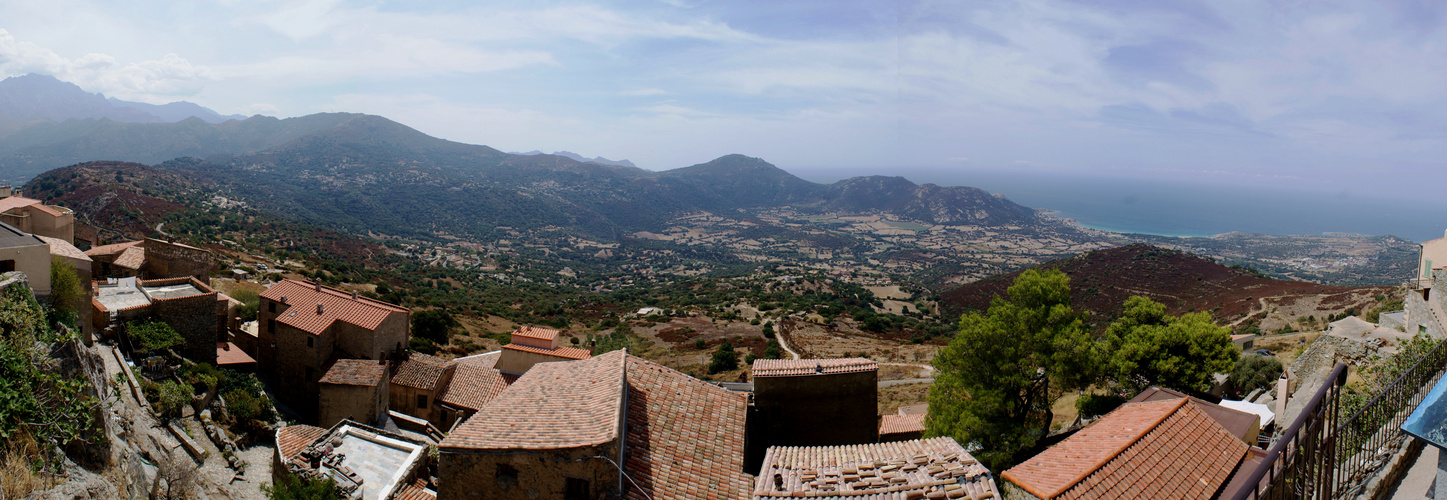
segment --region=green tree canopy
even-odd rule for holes
[[[440,345],[446,345],[450,340],[452,331],[461,325],[450,312],[443,309],[434,309],[430,310],[420,311],[412,313],[412,336],[429,340]]]
[[[708,373],[715,374],[724,371],[734,370],[738,368],[738,356],[734,346],[731,341],[726,340],[718,348],[713,355],[710,363],[708,367]]]
[[[1153,385],[1187,391],[1206,392],[1211,388],[1213,374],[1230,372],[1240,352],[1231,341],[1229,329],[1215,325],[1207,313],[1191,313],[1176,317],[1165,314],[1165,306],[1146,297],[1134,296],[1126,301],[1122,315],[1106,329],[1105,338],[1110,354],[1104,374],[1128,391],[1137,392]]]
[[[966,447],[979,446],[975,456],[993,470],[1001,470],[1026,458],[1046,434],[1053,416],[1051,407],[1062,391],[1083,389],[1098,377],[1093,368],[1097,353],[1096,345],[1084,328],[1081,318],[1070,306],[1069,278],[1058,270],[1029,270],[1022,273],[1008,290],[1006,298],[996,296],[985,314],[972,312],[961,318],[959,333],[935,358],[936,378],[930,390],[926,435],[952,437]]]
[[[54,310],[64,312],[72,315],[78,313],[81,302],[85,297],[82,289],[81,281],[75,269],[65,258],[58,256],[52,256],[50,267],[51,289],[51,305]]]
[[[165,322],[155,320],[146,322],[132,322],[127,324],[127,331],[132,340],[135,351],[144,356],[155,352],[182,345],[186,342],[181,334]]]
[[[1274,356],[1246,355],[1240,357],[1230,375],[1229,379],[1234,390],[1244,394],[1258,388],[1265,387],[1279,377],[1283,370],[1282,363]]]

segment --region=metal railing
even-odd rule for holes
[[[1401,425],[1440,378],[1447,367],[1447,340],[1439,343],[1340,424],[1335,432],[1342,453],[1335,477],[1337,491],[1354,490],[1364,486],[1366,478],[1381,468],[1395,451],[1394,443],[1402,436]]]
[[[1246,486],[1236,492],[1233,500],[1305,498],[1331,498],[1334,484],[1332,477],[1336,465],[1334,433],[1339,404],[1339,392],[1346,379],[1347,365],[1338,363],[1333,369],[1326,382],[1319,388],[1289,427],[1284,431],[1246,481]]]

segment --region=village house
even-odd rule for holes
[[[434,356],[413,352],[399,364],[390,381],[390,410],[425,420],[438,429],[448,430],[459,422],[465,420],[502,392],[518,377],[503,373],[494,367],[503,352],[496,351],[444,361]]]
[[[557,498],[567,499],[632,498],[746,498],[752,481],[743,464],[747,398],[620,350],[578,361],[537,363],[439,443],[439,497],[506,499]]]
[[[217,364],[218,352],[228,351],[231,347],[225,345],[227,319],[229,315],[229,299],[192,276],[157,280],[120,279],[115,282],[93,282],[92,287],[91,314],[92,328],[112,337],[131,320],[151,318],[164,322],[181,334],[186,341],[179,353],[194,361]],[[227,361],[240,361],[233,357]]]
[[[383,427],[389,401],[387,377],[387,360],[337,359],[327,370],[318,382],[319,388],[318,406],[319,410],[318,424],[328,427],[344,419]]]
[[[806,359],[790,360],[756,359],[752,366],[756,415],[751,415],[749,448],[750,464],[758,464],[769,446],[827,446],[872,443],[878,440],[877,407],[877,363],[865,358],[844,358],[840,359]]]
[[[779,446],[769,448],[752,494],[754,500],[805,497],[823,499],[867,498],[924,498],[999,499],[1001,495],[990,472],[950,437],[938,437],[874,444],[816,447]]]
[[[424,500],[437,498],[437,493],[427,483],[429,460],[426,448],[435,442],[366,425],[350,420],[343,420],[326,428],[304,425],[292,425],[279,428],[275,433],[276,446],[272,469],[273,481],[279,481],[288,474],[306,478],[331,478],[351,498],[370,500]]]
[[[45,204],[38,200],[13,195],[10,187],[6,186],[0,189],[0,223],[4,223],[28,233],[59,239],[71,244],[75,244],[75,223],[74,212],[68,208]]]
[[[208,280],[216,265],[213,255],[207,250],[179,243],[148,238],[143,240],[119,243],[94,247],[84,253],[96,263],[92,269],[92,276],[96,281],[110,278],[139,277],[146,279],[158,279],[191,276],[203,281]]]
[[[1007,495],[1043,499],[1071,498],[1090,499],[1139,498],[1205,498],[1228,497],[1241,487],[1265,452],[1247,443],[1254,443],[1260,417],[1163,390],[1144,393],[1054,446],[1001,474],[1009,483]],[[1149,471],[1151,480],[1142,480],[1142,471]]]
[[[410,336],[409,309],[315,283],[287,279],[274,284],[261,294],[258,315],[258,368],[285,381],[278,392],[279,398],[301,411],[315,415],[322,377],[337,359],[385,360],[399,357],[405,352]]]
[[[519,326],[511,335],[510,343],[502,347],[502,354],[496,365],[497,370],[514,375],[521,375],[527,372],[530,367],[537,363],[588,359],[592,353],[587,349],[561,346],[559,330],[528,325]]]
[[[8,224],[0,223],[0,273],[16,271],[24,272],[34,293],[39,296],[49,295],[51,291],[50,278],[51,247],[44,240],[20,230]]]

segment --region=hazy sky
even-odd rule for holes
[[[1443,1],[1135,1],[971,0],[956,2],[823,1],[449,2],[207,0],[7,0],[0,4],[0,77],[43,72],[110,96],[156,103],[187,99],[224,113],[296,116],[327,110],[381,114],[435,136],[508,150],[560,150],[632,160],[651,170],[686,166],[732,152],[761,157],[794,172],[831,168],[888,173],[899,169],[986,170],[1268,183],[1332,191],[1364,188],[1412,192],[1447,181],[1447,141],[1447,34]]]

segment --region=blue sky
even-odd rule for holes
[[[296,116],[327,110],[381,114],[435,136],[513,151],[540,149],[630,159],[648,169],[676,168],[734,152],[761,157],[789,170],[820,178],[822,169],[856,172],[1013,172],[1035,175],[1154,178],[1226,184],[1259,184],[1317,191],[1409,192],[1447,179],[1439,163],[1447,154],[1447,31],[1441,30],[1447,3],[1436,1],[1054,1],[835,1],[437,2],[229,0],[166,1],[10,0],[0,4],[0,76],[44,72],[105,95],[156,103],[187,99],[224,113]]]

